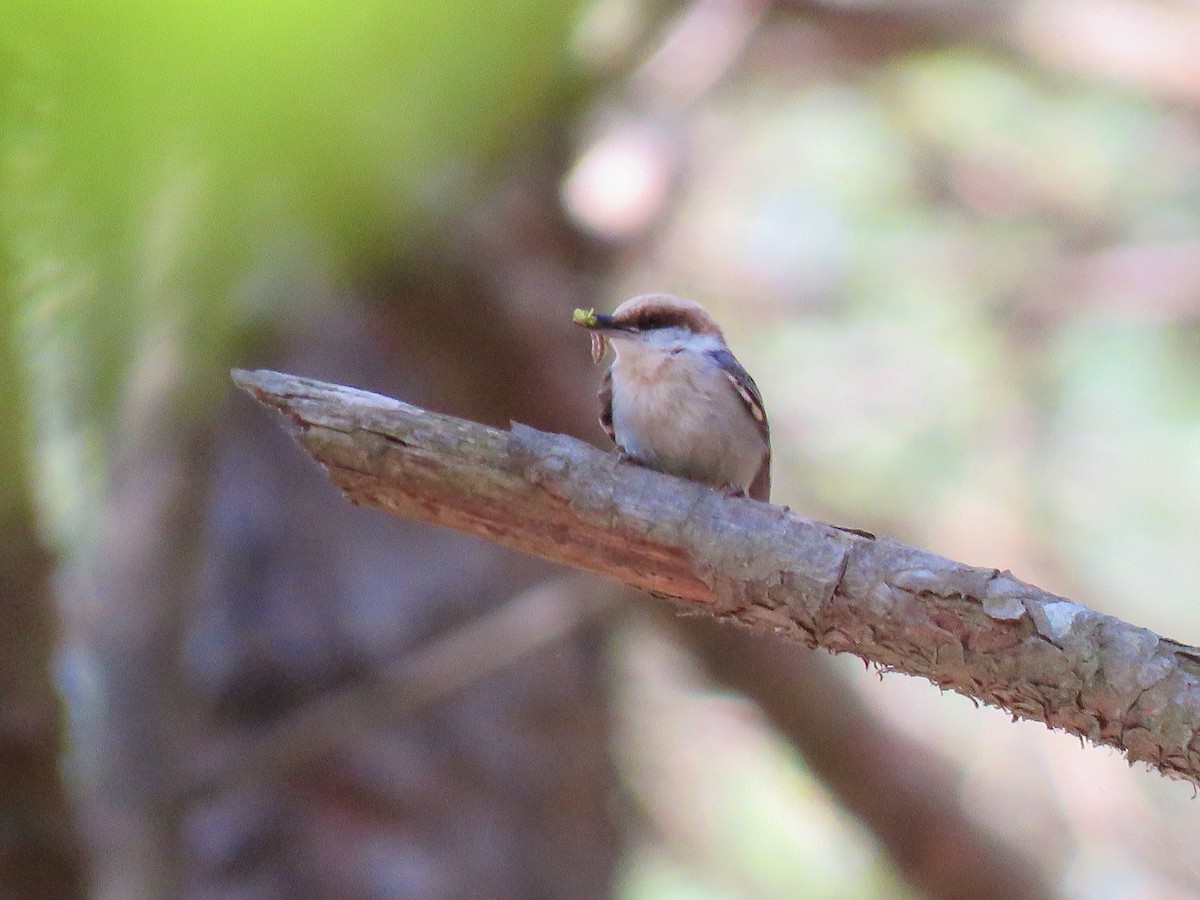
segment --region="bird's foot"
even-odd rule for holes
[[[628,452],[623,445],[617,444],[612,452],[616,455],[618,462],[631,464],[644,467],[645,465],[638,457]]]
[[[743,498],[747,496],[745,488],[743,486],[726,483],[716,490],[723,496],[729,498]]]

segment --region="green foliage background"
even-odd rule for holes
[[[438,221],[466,197],[480,162],[536,115],[565,80],[564,50],[577,7],[554,0],[505,0],[468,7],[429,0],[324,2],[269,0],[111,0],[12,0],[1,9],[0,191],[4,200],[3,366],[22,386],[4,393],[5,422],[33,421],[42,510],[61,545],[85,538],[119,434],[136,435],[140,417],[168,412],[185,420],[210,400],[239,341],[312,303],[312,285],[341,277],[376,255],[401,249],[416,226]],[[8,446],[0,479],[10,495],[25,478]]]

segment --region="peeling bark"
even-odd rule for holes
[[[1200,651],[1024,583],[1007,571],[969,566],[887,539],[874,540],[806,519],[785,508],[743,499],[729,499],[695,484],[630,465],[569,437],[541,432],[515,424],[506,432],[435,413],[363,391],[266,371],[234,373],[236,383],[292,418],[299,441],[354,503],[457,528],[551,560],[608,575],[701,611],[805,644],[860,656],[889,670],[918,675],[977,700],[1120,750],[1169,776],[1200,783]]]

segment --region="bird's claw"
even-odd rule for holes
[[[613,452],[616,456],[618,462],[640,466],[644,465],[640,459],[628,452],[623,445],[617,444],[614,448]]]

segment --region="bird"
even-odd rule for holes
[[[576,309],[573,321],[591,331],[593,360],[599,364],[610,346],[615,356],[605,375],[599,392],[601,425],[622,457],[645,467],[698,482],[730,495],[770,502],[771,454],[769,425],[759,388],[727,346],[723,331],[701,304],[667,294],[647,294],[624,301],[609,315]]]

